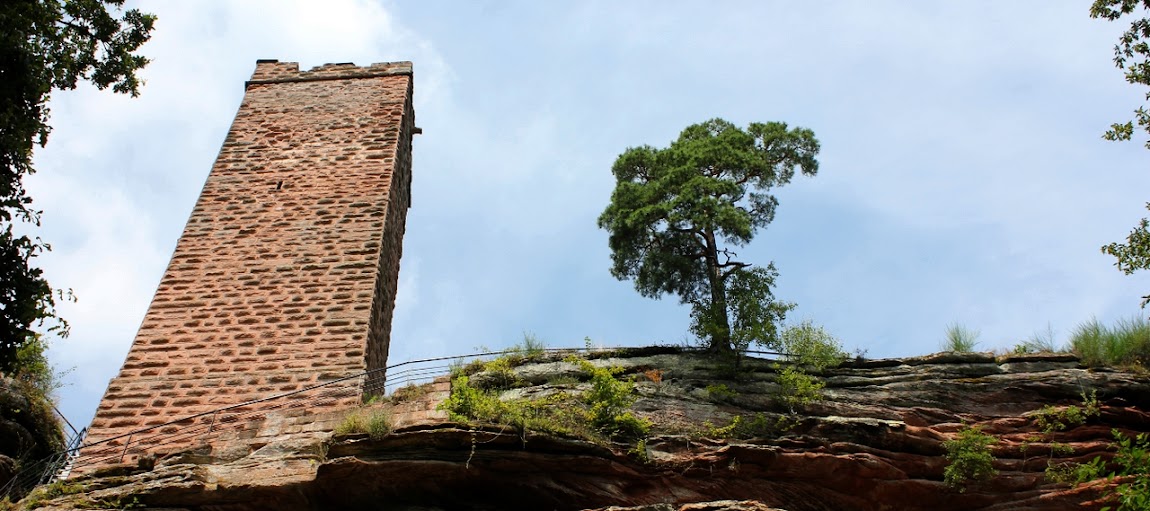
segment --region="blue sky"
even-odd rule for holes
[[[936,352],[949,323],[981,330],[982,349],[1007,348],[1049,325],[1060,341],[1079,323],[1095,317],[1107,322],[1139,314],[1138,298],[1150,290],[1148,275],[1123,276],[1098,247],[1125,238],[1150,201],[1150,153],[1138,143],[1110,143],[1099,138],[1109,123],[1127,118],[1146,92],[1126,84],[1110,60],[1121,25],[1088,18],[1088,2],[726,2],[717,7],[685,2],[515,2],[229,1],[147,2],[160,18],[144,53],[152,58],[141,97],[133,99],[86,89],[56,94],[51,104],[54,130],[29,187],[44,215],[39,234],[55,248],[38,260],[55,286],[74,289],[80,300],[60,307],[74,329],[70,339],[56,341],[50,355],[69,383],[60,392],[61,409],[75,423],[85,425],[122,362],[242,97],[243,85],[260,57],[299,62],[305,68],[330,62],[414,61],[417,124],[425,130],[415,141],[413,206],[409,215],[393,333],[392,362],[508,346],[530,331],[553,346],[581,346],[585,336],[604,346],[689,342],[687,310],[674,299],[647,300],[610,276],[606,234],[595,225],[614,185],[610,165],[627,146],[666,145],[687,125],[718,116],[736,123],[779,121],[812,129],[822,143],[820,172],[776,191],[781,203],[776,220],[739,254],[761,265],[774,260],[781,274],[776,295],[799,305],[790,318],[813,320],[873,358]]]

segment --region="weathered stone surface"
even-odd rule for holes
[[[1142,374],[1064,367],[1030,372],[1019,369],[1072,361],[1022,357],[998,361],[987,355],[917,357],[890,363],[863,363],[827,371],[827,399],[790,414],[777,402],[774,370],[768,361],[747,361],[744,379],[716,380],[714,360],[691,354],[658,353],[644,356],[603,358],[593,363],[627,367],[637,379],[637,413],[654,421],[655,428],[638,455],[634,445],[603,445],[580,439],[519,432],[506,426],[469,427],[429,416],[411,420],[383,439],[354,434],[336,438],[316,432],[253,437],[245,450],[243,437],[234,439],[231,447],[156,460],[155,467],[129,476],[77,478],[90,489],[82,498],[108,499],[130,495],[148,506],[209,510],[444,509],[557,509],[744,510],[1031,510],[1099,510],[1103,481],[1074,488],[1044,480],[1046,465],[1109,456],[1110,429],[1134,433],[1150,428],[1150,381]],[[995,437],[996,477],[958,491],[942,482],[944,443],[965,424],[976,424]],[[1064,431],[1043,435],[1034,421],[1035,412],[1045,406],[1082,405],[1082,392],[1097,392],[1102,414]],[[760,416],[766,425],[756,437],[712,438],[735,417],[748,421]],[[549,374],[573,376],[568,367],[552,359],[540,365],[516,368],[521,378],[546,383]],[[522,397],[585,388],[587,383],[541,384],[507,393]],[[446,394],[442,388],[402,405],[407,410],[428,410]],[[714,395],[707,388],[720,382],[735,392]],[[287,420],[276,428],[285,432],[307,416]],[[1051,454],[1054,442],[1068,445],[1072,452]],[[52,503],[66,508],[67,498]]]

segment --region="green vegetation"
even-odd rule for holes
[[[815,402],[822,400],[824,396],[822,391],[826,384],[820,380],[804,372],[796,366],[788,366],[782,368],[775,381],[780,387],[778,398],[783,405],[793,414],[799,409]]]
[[[719,401],[729,401],[738,396],[738,393],[725,384],[710,384],[705,387],[705,390],[710,398]]]
[[[1124,72],[1125,80],[1134,85],[1150,86],[1150,17],[1135,18],[1114,48],[1114,64]],[[1115,257],[1115,266],[1128,275],[1138,270],[1150,270],[1150,219],[1143,218],[1131,232],[1125,243],[1112,243],[1101,248],[1102,252]],[[1150,0],[1095,0],[1090,11],[1091,17],[1115,21],[1138,10],[1144,16],[1150,7]],[[1130,140],[1134,135],[1135,127],[1150,134],[1150,110],[1140,106],[1134,112],[1134,120],[1121,123],[1116,123],[1103,135],[1104,139],[1117,141]],[[1150,301],[1150,293],[1142,297],[1141,306],[1145,307]],[[1145,146],[1150,150],[1150,139],[1146,139]],[[1150,92],[1145,98],[1150,101]],[[1150,210],[1150,202],[1145,205]]]
[[[1121,320],[1113,327],[1107,327],[1095,319],[1079,325],[1072,335],[1070,342],[1071,350],[1080,357],[1084,364],[1091,367],[1107,366],[1130,367],[1145,367],[1150,360],[1150,322],[1139,317]]]
[[[24,509],[33,509],[47,505],[49,501],[65,496],[81,493],[86,490],[85,486],[77,483],[65,480],[61,480],[37,488],[27,495],[20,503]]]
[[[778,373],[775,381],[780,387],[778,397],[782,404],[793,414],[800,408],[822,399],[825,383],[807,372],[818,373],[842,363],[850,357],[842,349],[841,342],[823,328],[808,320],[796,325],[788,326],[781,335],[781,348],[786,354],[787,365],[776,363],[775,368]]]
[[[610,232],[609,243],[612,253],[612,275],[621,280],[632,279],[639,294],[656,299],[670,293],[691,306],[692,332],[715,352],[740,352],[753,343],[774,347],[778,343],[776,327],[794,305],[776,300],[771,291],[778,273],[772,264],[760,268],[739,260],[733,249],[750,243],[758,230],[772,222],[779,201],[769,192],[790,182],[797,169],[808,176],[817,174],[819,143],[810,129],[788,128],[784,122],[751,123],[745,130],[719,118],[687,127],[667,149],[645,146],[629,148],[615,160],[612,170],[617,182],[610,203],[598,219],[598,225]]]
[[[816,372],[820,372],[828,368],[837,366],[847,360],[850,356],[843,350],[841,341],[822,327],[806,320],[797,325],[788,326],[782,333],[780,347],[786,355],[786,360],[798,365]]]
[[[1012,351],[1016,354],[1047,353],[1057,353],[1067,351],[1065,347],[1059,345],[1055,339],[1053,328],[1048,324],[1045,331],[1036,332],[1026,340],[1016,345]]]
[[[744,439],[761,438],[775,434],[779,427],[779,421],[771,421],[764,413],[756,413],[754,417],[748,420],[740,415],[733,416],[727,425],[718,427],[709,422],[704,422],[704,429],[701,433],[704,437],[722,439]]]
[[[366,433],[371,439],[376,440],[383,438],[390,434],[392,430],[391,416],[388,411],[381,409],[360,409],[349,414],[335,429],[335,435],[361,434]]]
[[[632,382],[616,379],[622,368],[605,368],[597,367],[585,360],[575,360],[582,370],[591,375],[591,388],[583,394],[583,401],[589,408],[588,416],[594,428],[612,438],[619,439],[638,439],[646,436],[650,428],[649,422],[635,416],[628,410],[636,399],[633,394],[634,386]]]
[[[1084,424],[1088,417],[1100,415],[1101,408],[1096,395],[1096,391],[1092,391],[1089,395],[1082,393],[1083,407],[1072,405],[1065,407],[1056,407],[1049,405],[1045,406],[1033,415],[1035,423],[1043,433],[1049,434],[1070,429]]]
[[[1101,408],[1094,390],[1088,395],[1084,390],[1081,395],[1083,402],[1082,406],[1072,405],[1065,407],[1045,406],[1033,414],[1034,423],[1048,440],[1055,433],[1070,430],[1084,424],[1088,418],[1099,416]],[[1066,482],[1075,478],[1076,464],[1072,463],[1054,464],[1055,455],[1065,455],[1074,453],[1073,447],[1064,443],[1049,441],[1047,444],[1050,450],[1046,471],[1046,479],[1053,482]],[[1023,454],[1028,448],[1029,442],[1024,442],[1023,447]],[[1033,440],[1039,440],[1043,437],[1034,437]]]
[[[572,357],[566,360],[578,366],[589,380],[589,387],[579,395],[559,392],[536,398],[500,399],[500,394],[511,387],[478,387],[473,384],[470,375],[460,372],[453,377],[451,395],[440,406],[452,420],[465,423],[482,422],[506,425],[514,428],[524,434],[530,430],[575,437],[596,441],[607,439],[626,441],[640,440],[648,434],[651,423],[634,415],[629,409],[635,400],[634,383],[618,379],[621,368],[600,368],[583,359]],[[485,365],[499,371],[507,364],[505,356]]]
[[[947,327],[946,337],[941,346],[942,351],[951,352],[964,353],[973,352],[978,342],[979,332],[976,330],[971,330],[960,324],[953,324]]]
[[[32,260],[51,247],[38,238],[15,234],[15,222],[37,226],[41,218],[24,188],[23,178],[34,173],[33,148],[45,145],[50,131],[48,101],[53,91],[74,89],[81,81],[90,82],[101,90],[111,86],[114,92],[137,95],[139,83],[135,73],[149,62],[146,58],[133,54],[149,38],[155,18],[136,9],[124,11],[119,19],[108,9],[121,10],[124,0],[110,0],[103,2],[67,0],[55,2],[0,2],[0,46],[3,50],[0,71],[4,83],[0,90],[0,216],[0,374],[20,375],[20,349],[37,341],[39,327],[66,337],[68,324],[57,316],[55,299],[70,296],[55,292]]]
[[[997,439],[990,435],[981,432],[980,426],[963,427],[953,439],[946,441],[943,445],[946,451],[945,456],[949,463],[944,470],[944,481],[961,492],[965,491],[967,485],[975,482],[984,481],[994,476],[998,472],[992,467],[995,459],[990,450],[990,446],[997,443]]]
[[[1119,505],[1115,508],[1103,507],[1101,511],[1139,511],[1150,509],[1150,437],[1145,433],[1139,433],[1133,438],[1124,435],[1116,429],[1112,431],[1115,441],[1111,446],[1117,450],[1115,457],[1109,463],[1096,456],[1090,463],[1079,466],[1076,474],[1080,483],[1104,477],[1114,481],[1117,477],[1122,477],[1118,485],[1105,488],[1106,498]]]
[[[424,397],[430,393],[430,384],[419,385],[413,384],[408,384],[394,390],[390,398],[391,403],[396,404],[418,400]],[[370,400],[367,404],[373,404]]]
[[[523,341],[506,350],[502,356],[486,361],[478,359],[465,363],[460,359],[452,363],[450,371],[453,378],[460,375],[474,375],[480,373],[484,373],[482,380],[470,383],[488,389],[506,389],[526,385],[514,372],[514,367],[532,361],[537,360],[546,353],[546,345],[532,334],[525,333]],[[489,351],[484,347],[480,351]]]

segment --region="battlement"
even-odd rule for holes
[[[330,80],[365,78],[402,75],[412,76],[412,65],[410,61],[376,63],[363,67],[357,66],[353,63],[331,63],[314,67],[307,71],[300,71],[298,62],[280,62],[274,59],[263,59],[257,61],[257,66],[251,79],[245,85]]]

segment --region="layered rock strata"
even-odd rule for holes
[[[302,418],[278,420],[280,435],[246,433],[224,443],[158,459],[144,467],[126,467],[69,481],[81,492],[49,502],[62,509],[78,499],[90,503],[135,500],[149,507],[214,510],[299,509],[636,509],[927,510],[1099,510],[1105,481],[1078,486],[1046,480],[1047,466],[1111,456],[1112,428],[1131,434],[1150,429],[1150,382],[1145,375],[1112,370],[1088,370],[1070,355],[1039,355],[998,358],[985,354],[944,354],[917,358],[858,361],[824,373],[826,399],[791,412],[779,403],[777,375],[769,361],[748,360],[740,380],[721,379],[722,365],[699,354],[640,352],[594,360],[597,365],[618,366],[637,378],[635,412],[655,425],[645,445],[605,443],[515,430],[509,426],[457,424],[433,409],[447,394],[446,379],[424,396],[400,405],[397,428],[387,437],[372,439],[368,434],[331,435],[339,416],[307,432],[289,432]],[[958,488],[943,483],[945,441],[971,425],[994,437],[995,477]],[[505,392],[507,399],[583,390],[576,365],[556,360],[516,367],[516,375],[529,386]],[[1098,396],[1099,414],[1059,432],[1043,433],[1036,416],[1043,407],[1083,406],[1083,394]],[[747,438],[718,438],[735,417],[772,425]]]

